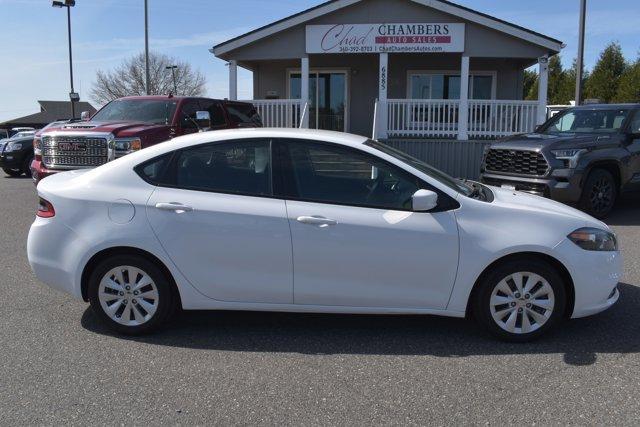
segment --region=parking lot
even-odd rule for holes
[[[148,337],[130,338],[115,336],[100,326],[86,305],[40,284],[30,270],[26,257],[26,237],[36,209],[35,191],[29,178],[0,178],[0,253],[3,259],[0,280],[0,409],[3,424],[50,424],[68,422],[79,424],[235,423],[252,424],[457,424],[461,423],[636,424],[640,407],[640,198],[623,200],[609,220],[619,237],[626,262],[620,302],[609,311],[588,319],[574,320],[538,342],[527,344],[504,344],[483,336],[469,321],[431,317],[314,315],[220,312],[182,313],[168,330]]]

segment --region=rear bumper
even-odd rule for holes
[[[569,203],[575,203],[579,201],[582,190],[582,172],[571,169],[559,169],[552,171],[551,176],[542,178],[533,178],[518,176],[503,175],[489,172],[485,172],[481,173],[480,178],[481,182],[486,184],[500,187],[504,185],[514,186],[516,190],[538,195],[562,202]]]
[[[34,159],[30,166],[33,181],[37,185],[39,181],[48,176],[49,176],[62,171],[48,169],[44,166],[41,160]]]

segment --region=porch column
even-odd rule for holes
[[[229,60],[229,100],[237,100],[237,60]]]
[[[539,106],[538,104],[537,123],[538,125],[544,123],[546,120],[547,96],[548,96],[548,56],[543,56],[538,59],[539,69],[539,75],[538,98]]]
[[[309,102],[309,75],[310,71],[309,66],[309,58],[306,56],[301,58],[301,109],[300,114],[303,114],[305,105]],[[309,110],[310,106],[307,105],[306,113],[301,118],[301,128],[309,128]]]
[[[461,61],[460,96],[458,114],[458,133],[457,140],[468,140],[468,128],[469,106],[468,97],[469,99],[469,70],[470,60],[469,56],[463,55]]]
[[[376,122],[377,124],[377,132],[378,138],[383,139],[387,138],[388,134],[387,92],[388,80],[388,53],[384,52],[379,54],[379,84],[378,107]]]

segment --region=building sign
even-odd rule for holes
[[[395,24],[347,24],[325,25],[310,25],[306,27],[306,52],[311,54],[340,53],[378,53],[382,52],[415,53],[464,52],[464,44],[465,24],[459,23],[413,23]]]

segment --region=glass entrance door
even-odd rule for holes
[[[345,131],[346,117],[346,72],[311,72],[309,78],[309,125],[311,128],[340,131]],[[290,76],[290,96],[294,99],[301,99],[301,73],[292,73]]]

